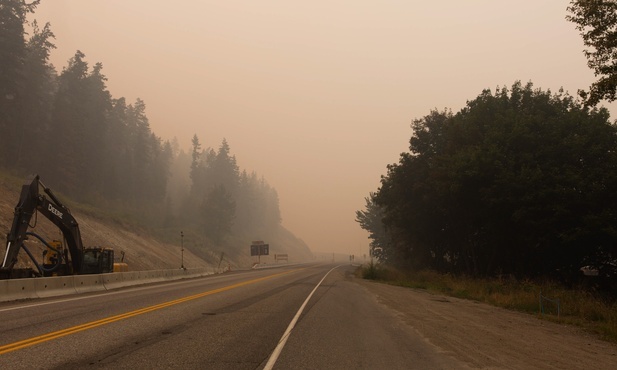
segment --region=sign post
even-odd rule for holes
[[[183,262],[183,254],[184,250],[183,245],[183,238],[184,236],[183,231],[180,231],[181,241],[181,269],[185,270]]]

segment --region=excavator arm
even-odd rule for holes
[[[70,254],[73,272],[81,272],[83,248],[79,227],[77,222],[70,212],[40,180],[36,174],[31,182],[22,186],[20,198],[14,212],[14,217],[11,229],[7,236],[6,251],[0,269],[0,275],[8,273],[17,262],[17,257],[24,241],[27,237],[28,229],[33,215],[37,211],[48,219],[62,231]],[[39,192],[39,188],[42,188],[49,198]]]

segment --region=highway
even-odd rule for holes
[[[406,325],[362,286],[354,282],[353,265],[309,264],[276,268],[233,272],[196,279],[122,289],[108,292],[0,304],[0,369],[255,369],[414,369],[466,368],[462,364],[443,354]]]

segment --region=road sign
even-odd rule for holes
[[[250,248],[251,256],[254,256],[269,255],[269,244],[266,244],[262,242],[262,244],[251,244]]]

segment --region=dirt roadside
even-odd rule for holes
[[[402,320],[426,340],[446,353],[467,364],[470,368],[489,369],[617,369],[617,345],[603,341],[577,327],[568,326],[542,320],[532,315],[510,311],[481,303],[434,294],[424,291],[378,283],[357,278],[352,278],[374,296],[378,302],[393,310]]]

